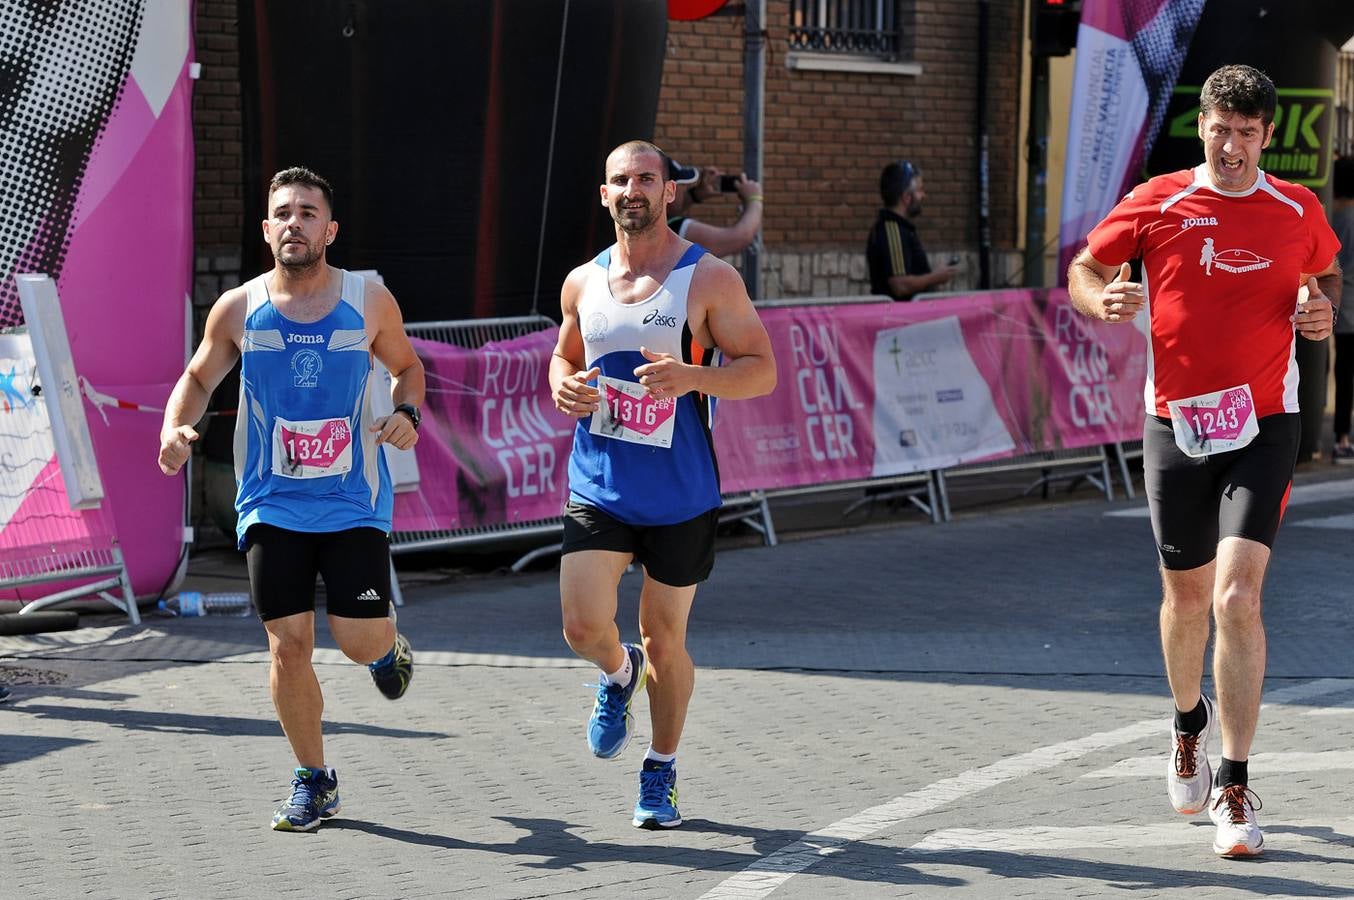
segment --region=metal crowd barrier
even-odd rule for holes
[[[518,571],[540,556],[559,551],[562,518],[554,517],[549,519],[441,530],[393,531],[391,538],[391,553],[395,554],[425,550],[487,545],[500,542],[508,538],[542,538],[545,543],[524,555],[514,563],[513,570]],[[435,341],[466,349],[477,349],[488,343],[509,340],[555,327],[556,323],[544,315],[410,323],[405,323],[406,333],[412,337]]]
[[[778,544],[770,500],[860,488],[866,493],[844,509],[843,517],[874,503],[905,499],[935,523],[950,521],[949,483],[950,479],[1023,471],[1039,471],[1038,477],[1024,489],[1025,496],[1040,488],[1047,498],[1050,486],[1059,481],[1088,480],[1111,501],[1115,498],[1109,458],[1112,451],[1129,499],[1134,493],[1126,459],[1142,453],[1139,446],[1117,444],[1037,453],[897,476],[822,483],[791,488],[752,491],[724,496],[720,522],[741,521],[759,533],[768,547]],[[559,551],[562,518],[556,518],[436,531],[396,532],[392,535],[392,553],[466,546],[481,546],[510,539],[539,538],[545,543],[520,557],[513,567],[516,572],[538,557]],[[474,350],[490,342],[507,340],[555,327],[555,321],[542,315],[405,324],[409,335]],[[876,294],[841,297],[756,300],[756,307],[811,306],[892,302]]]
[[[947,479],[1023,471],[1039,471],[1039,476],[1022,491],[1025,496],[1038,489],[1047,497],[1051,485],[1059,481],[1085,480],[1097,487],[1110,502],[1115,498],[1110,463],[1111,451],[1128,499],[1135,497],[1127,460],[1141,455],[1141,442],[1067,450],[1049,451],[916,473],[898,478],[829,483],[766,493],[769,498],[855,488],[871,488],[864,497],[848,506],[843,515],[848,515],[863,505],[903,497],[938,523],[952,519]],[[754,301],[757,308],[894,302],[889,297],[878,295],[856,295],[842,297],[777,299]],[[917,296],[914,301],[937,300],[952,296],[968,296],[978,291],[928,292]]]
[[[1128,461],[1132,459],[1141,459],[1143,455],[1143,444],[1141,440],[1126,442],[1117,442],[1112,445],[1119,473],[1128,499],[1135,499],[1135,491]]]
[[[1050,486],[1059,481],[1086,480],[1099,489],[1109,502],[1114,499],[1109,460],[1105,445],[1091,447],[1046,451],[1008,458],[962,465],[936,470],[936,474],[943,519],[948,522],[951,518],[947,483],[949,479],[1017,471],[1040,470],[1040,475],[1022,492],[1025,497],[1039,488],[1047,499]]]
[[[562,517],[545,519],[430,531],[394,531],[390,545],[393,554],[435,549],[489,545],[507,540],[540,539],[542,543],[517,559],[511,568],[518,572],[539,557],[560,552]],[[542,314],[516,317],[407,323],[404,330],[411,336],[468,349],[477,349],[491,342],[509,340],[555,327],[557,323]],[[777,542],[766,493],[755,491],[724,496],[720,522],[742,521],[761,534],[766,545],[774,546]]]

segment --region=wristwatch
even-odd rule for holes
[[[416,431],[421,423],[421,415],[417,406],[407,403],[403,403],[398,405],[394,408],[394,412],[404,413],[410,420]]]

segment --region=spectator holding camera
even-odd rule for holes
[[[946,283],[958,273],[958,258],[954,258],[945,266],[933,272],[913,221],[921,212],[925,195],[922,173],[908,161],[891,162],[884,168],[880,178],[880,192],[884,207],[880,211],[867,240],[866,254],[873,293],[888,296],[897,301],[909,301],[916,295]]]
[[[669,208],[668,226],[681,237],[703,247],[715,256],[724,257],[739,253],[753,243],[761,229],[763,198],[761,185],[744,174],[728,175],[713,167],[683,166],[669,159],[669,179],[677,184],[676,198]],[[693,218],[689,214],[693,205],[713,199],[722,194],[737,194],[742,205],[739,217],[732,225],[718,226]]]

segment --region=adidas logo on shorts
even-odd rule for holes
[[[383,598],[373,589],[369,588],[357,597],[356,599],[360,601],[379,601]]]

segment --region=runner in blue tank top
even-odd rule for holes
[[[675,757],[694,683],[694,667],[685,647],[687,622],[697,586],[711,571],[721,495],[710,427],[714,398],[743,399],[770,393],[777,379],[771,344],[736,270],[668,229],[666,211],[675,194],[667,156],[653,144],[634,140],[618,147],[608,156],[600,200],[614,218],[617,243],[568,275],[561,293],[562,323],[549,374],[555,407],[578,420],[569,468],[570,498],[565,510],[561,589],[564,635],[573,651],[602,670],[587,737],[593,754],[604,759],[617,756],[631,738],[633,696],[647,684],[653,739],[641,768],[639,797],[632,820],[638,828],[671,828],[682,823],[677,804]],[[638,623],[643,644],[622,644],[616,622],[618,581],[632,559],[645,567]]]
[[[211,393],[239,359],[243,362],[235,444],[239,545],[246,550],[253,601],[268,634],[272,660],[270,682],[277,715],[298,761],[291,794],[271,820],[275,831],[307,831],[340,810],[336,773],[325,760],[321,720],[324,699],[311,662],[314,640],[316,575],[324,577],[329,628],[340,649],[353,661],[368,665],[377,688],[390,700],[403,696],[413,672],[410,643],[396,631],[391,595],[389,544],[393,496],[381,444],[405,450],[416,444],[425,373],[407,338],[396,301],[385,287],[327,265],[326,249],[336,236],[332,190],[326,180],[305,168],[280,171],[270,182],[263,234],[276,260],[273,270],[223,294],[209,313],[203,340],[170,396],[162,429],[159,463],[166,475],[176,475],[188,459]],[[372,412],[373,357],[392,373],[394,414],[378,418]]]

